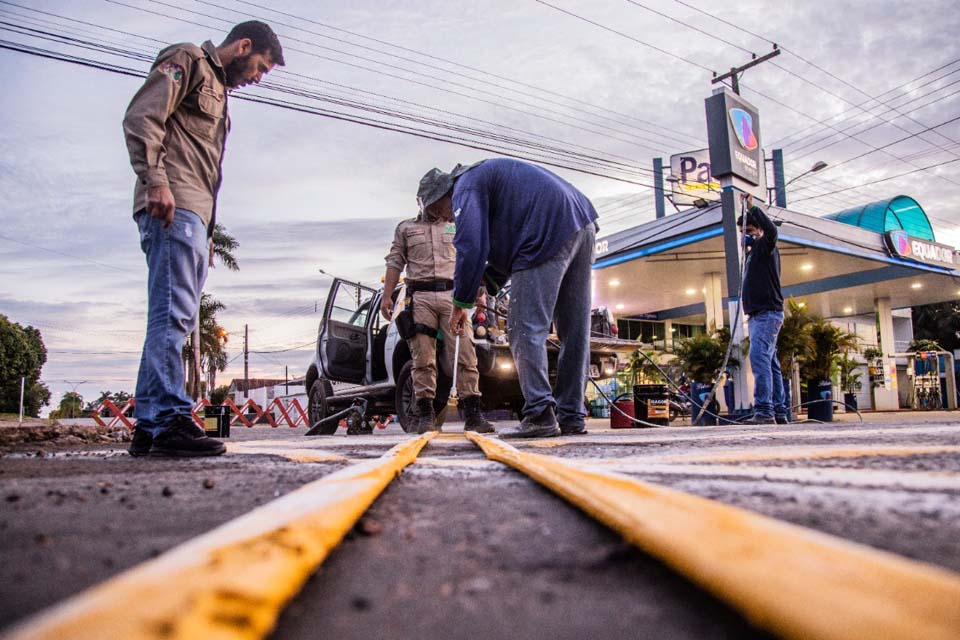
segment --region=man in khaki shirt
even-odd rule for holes
[[[403,221],[397,226],[390,252],[386,257],[386,271],[381,311],[388,320],[392,317],[393,305],[391,294],[399,281],[401,272],[406,269],[406,284],[407,308],[411,308],[417,333],[408,340],[413,360],[413,384],[419,414],[418,429],[420,433],[436,429],[433,403],[436,392],[437,378],[436,345],[438,328],[443,337],[445,356],[452,369],[456,337],[449,323],[453,308],[452,294],[455,257],[453,242],[455,227],[453,219],[430,219],[423,212],[416,218]],[[479,378],[475,348],[470,333],[461,334],[457,378],[457,393],[465,413],[465,429],[485,433],[494,432],[494,426],[483,417],[480,406]]]
[[[230,127],[227,105],[227,90],[257,82],[276,65],[284,65],[281,44],[269,26],[259,21],[237,24],[219,47],[208,41],[199,47],[191,43],[173,45],[161,51],[144,83],[132,99],[122,123],[131,164],[137,177],[133,209],[148,267],[148,309],[147,328],[136,388],[136,427],[130,455],[203,456],[223,454],[223,443],[206,437],[204,431],[194,423],[191,413],[193,402],[185,390],[181,353],[186,337],[197,324],[201,292],[212,256],[212,234],[216,218],[216,198],[221,182],[221,165],[226,137]]]

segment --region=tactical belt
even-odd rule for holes
[[[426,280],[422,281],[410,281],[406,283],[407,289],[410,293],[417,292],[443,292],[453,290],[454,284],[452,280]]]
[[[410,281],[406,283],[406,307],[396,316],[396,324],[400,337],[407,340],[421,334],[436,340],[438,329],[421,323],[413,322],[414,292],[441,292],[453,290],[453,280],[428,280],[426,281]]]

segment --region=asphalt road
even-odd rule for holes
[[[412,466],[393,482],[282,615],[275,637],[554,637],[740,638],[762,636],[737,614],[515,470],[487,460],[465,439],[453,437],[432,441]],[[260,428],[235,430],[229,456],[207,460],[130,459],[117,444],[24,443],[3,449],[0,466],[0,629],[304,484],[360,460],[376,457],[407,437],[393,426],[369,436],[301,438],[302,430]],[[960,572],[960,422],[951,413],[868,415],[863,426],[848,417],[831,425],[638,429],[612,431],[596,420],[587,436],[521,443],[524,449],[621,472]]]

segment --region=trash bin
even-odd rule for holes
[[[690,396],[691,398],[691,421],[694,426],[714,426],[718,424],[717,415],[721,409],[718,401],[715,396],[701,416],[701,410],[714,387],[712,383],[693,382],[691,386]]]
[[[829,380],[810,380],[808,383],[808,393],[809,399],[807,405],[807,415],[808,419],[824,422],[832,422],[834,410],[832,398],[832,382]]]
[[[230,416],[228,407],[223,405],[213,405],[205,407],[204,415],[204,429],[207,435],[211,437],[225,438],[230,436]]]
[[[656,425],[669,426],[669,396],[666,385],[659,384],[651,385],[635,385],[633,389],[634,403],[634,413],[636,418]]]

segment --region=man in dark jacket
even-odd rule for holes
[[[748,328],[750,340],[749,356],[755,382],[754,399],[754,416],[750,422],[758,424],[787,423],[788,410],[786,406],[782,374],[777,355],[777,339],[784,320],[783,301],[780,278],[780,254],[777,246],[778,232],[776,226],[761,208],[753,205],[751,196],[747,195],[745,199],[747,210],[744,242],[746,246],[745,273],[741,301],[744,313],[748,316]],[[737,221],[738,228],[743,228],[743,215]]]
[[[567,182],[539,166],[511,159],[491,159],[469,167],[457,167],[450,175],[434,169],[421,179],[420,202],[423,208],[435,207],[452,211],[456,221],[455,247],[457,252],[454,282],[454,312],[450,322],[455,331],[461,331],[483,280],[491,290],[510,277],[511,291],[508,336],[525,403],[521,425],[498,432],[505,437],[541,437],[585,433],[584,389],[588,372],[592,266],[597,214],[589,199]],[[549,381],[546,345],[551,323],[555,324],[561,345],[555,395]]]

